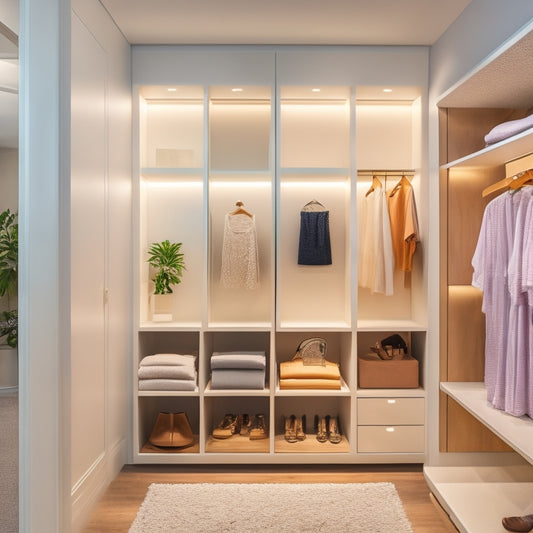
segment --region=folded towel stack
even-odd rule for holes
[[[266,361],[265,352],[261,351],[236,351],[232,352],[213,352],[211,359],[211,389],[264,389],[265,385],[265,377]]]
[[[341,390],[341,381],[339,367],[336,363],[325,361],[325,366],[319,365],[304,365],[302,359],[293,359],[293,360],[280,363],[280,389],[320,389]]]
[[[146,356],[141,360],[138,371],[139,385],[139,390],[144,391],[150,390],[165,391],[195,391],[197,382],[197,372],[195,366],[196,356],[192,355],[163,353]]]

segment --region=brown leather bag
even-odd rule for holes
[[[174,413],[168,412],[160,412],[158,416],[150,437],[149,442],[155,446],[162,447],[179,447],[181,448],[191,446],[194,442],[193,433],[187,416],[185,412]]]

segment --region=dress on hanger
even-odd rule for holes
[[[227,213],[225,218],[222,254],[221,282],[223,287],[232,288],[256,289],[259,285],[259,268],[258,251],[255,220],[255,216],[242,213],[235,214]]]
[[[300,213],[300,230],[298,254],[298,265],[328,265],[332,264],[329,223],[329,211],[321,204],[314,200],[304,206]]]
[[[358,283],[360,287],[369,288],[372,293],[381,293],[387,295],[393,295],[393,281],[394,261],[391,236],[391,228],[385,192],[381,186],[376,186],[366,196],[360,197],[359,206],[359,226],[362,230],[358,246]]]
[[[533,417],[533,356],[529,353],[533,347],[533,328],[531,320],[531,301],[528,297],[527,281],[532,275],[528,261],[524,261],[528,244],[531,240],[531,210],[533,206],[533,186],[526,186],[513,193],[504,193],[490,202],[485,209],[480,234],[472,262],[474,269],[472,285],[484,291],[482,309],[486,316],[485,371],[485,383],[487,391],[487,400],[495,407],[516,416],[528,415]]]

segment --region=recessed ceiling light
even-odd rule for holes
[[[388,88],[386,88],[382,90],[384,91],[382,92],[391,93],[392,91],[392,89]]]
[[[169,92],[175,92],[178,90],[175,88],[171,88],[173,87],[169,88],[166,90]]]
[[[242,92],[243,90],[243,88],[237,87],[236,88],[232,88],[232,92]]]
[[[312,90],[311,88],[312,92],[319,92],[322,90],[319,88],[312,88]]]

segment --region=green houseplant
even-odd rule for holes
[[[18,314],[17,309],[11,309],[11,298],[15,297],[17,292],[18,278],[18,220],[17,213],[12,213],[8,209],[0,214],[0,298],[7,297],[7,310],[3,310],[0,314],[0,344],[6,344],[12,348],[16,348],[18,343]]]
[[[185,268],[183,254],[179,252],[183,243],[170,243],[168,239],[159,243],[152,243],[148,251],[149,258],[148,263],[156,270],[156,274],[153,280],[155,287],[154,295],[158,295],[173,294],[171,286],[179,284]]]

